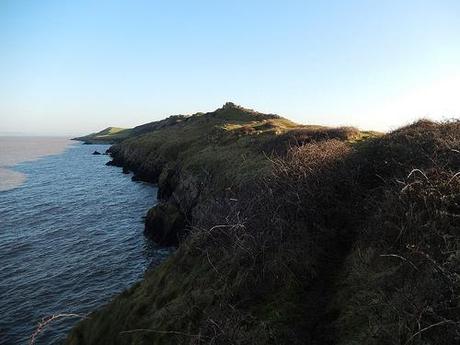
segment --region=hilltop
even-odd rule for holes
[[[109,127],[99,132],[80,137],[72,139],[82,141],[89,144],[94,143],[118,143],[126,139],[170,128],[180,131],[185,126],[189,127],[193,126],[200,130],[205,130],[207,133],[211,130],[217,131],[220,129],[230,131],[241,134],[260,134],[265,133],[280,134],[293,129],[307,129],[316,131],[323,130],[327,132],[330,128],[323,126],[312,126],[300,125],[278,115],[274,114],[266,114],[242,107],[231,102],[228,102],[220,108],[212,112],[202,113],[198,113],[190,115],[172,115],[162,120],[156,121],[141,125],[128,129],[113,127]],[[363,132],[365,136],[371,134],[368,132]],[[356,135],[358,131],[354,129]]]
[[[130,129],[126,138],[111,147],[112,164],[132,170],[137,178],[157,183],[159,203],[147,213],[145,234],[160,244],[177,246],[177,251],[168,260],[146,273],[144,279],[89,316],[75,327],[68,337],[67,344],[331,344],[454,344],[459,338],[460,254],[459,216],[460,212],[460,122],[435,123],[423,120],[384,135],[355,129],[298,125],[278,115],[264,114],[229,103],[213,112],[174,116]]]
[[[72,140],[82,141],[88,144],[109,143],[113,143],[121,141],[125,139],[129,136],[131,130],[122,128],[114,127],[108,127],[100,131],[85,136],[73,138]]]

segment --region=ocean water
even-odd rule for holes
[[[93,151],[105,152],[107,145],[86,145],[66,142],[61,148],[44,154],[55,154],[36,160],[17,164],[11,169],[25,177],[11,184],[8,190],[0,191],[0,344],[27,344],[43,318],[63,314],[75,314],[79,316],[57,318],[46,326],[35,338],[37,344],[60,344],[72,326],[83,316],[111,300],[115,295],[142,278],[146,269],[157,264],[170,254],[170,249],[158,247],[143,236],[143,217],[148,209],[155,204],[157,191],[154,186],[140,182],[132,182],[129,175],[122,174],[121,169],[104,165],[110,158],[105,155],[92,155]],[[32,159],[37,159],[41,154],[36,154]]]
[[[66,138],[58,137],[0,137],[0,191],[7,190],[20,186],[26,180],[27,176],[19,171],[8,168],[21,162],[30,161],[49,155],[57,154],[63,152],[72,142]]]

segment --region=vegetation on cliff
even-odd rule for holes
[[[158,183],[161,202],[147,217],[146,232],[162,244],[179,244],[176,253],[159,267],[147,272],[144,279],[76,326],[67,339],[68,344],[429,344],[453,344],[460,340],[460,175],[460,121],[438,123],[420,121],[385,135],[361,132],[352,128],[331,128],[297,125],[276,115],[266,115],[228,104],[215,112],[170,118],[159,127],[157,123],[148,124],[151,130],[130,137],[111,148],[114,164],[126,166],[141,177]]]

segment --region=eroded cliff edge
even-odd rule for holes
[[[158,184],[158,194],[159,204],[150,210],[146,218],[146,234],[162,245],[177,245],[186,228],[192,226],[199,210],[208,200],[220,195],[236,195],[241,186],[255,185],[270,169],[270,155],[285,152],[290,144],[300,141],[331,138],[349,140],[363,136],[360,132],[351,128],[344,128],[339,130],[318,126],[300,126],[275,114],[264,114],[229,103],[222,107],[211,113],[200,113],[189,116],[179,115],[171,116],[164,120],[133,128],[133,133],[142,133],[115,145],[108,150],[113,160],[107,164],[122,167],[134,173],[134,178]]]
[[[74,344],[397,344],[422,340],[426,343],[449,344],[458,337],[456,303],[458,295],[459,227],[460,182],[456,174],[460,168],[459,145],[460,126],[458,122],[440,124],[422,121],[383,136],[360,132],[351,128],[330,128],[297,125],[276,115],[266,115],[228,104],[212,113],[171,117],[163,121],[145,125],[150,130],[124,140],[110,149],[114,164],[121,165],[135,172],[136,177],[158,183],[161,203],[149,212],[146,222],[146,233],[162,244],[178,244],[178,251],[163,264],[146,274],[144,280],[123,293],[106,306],[91,314],[70,333],[67,343]],[[433,324],[440,324],[423,332],[419,331]]]

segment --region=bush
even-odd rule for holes
[[[342,311],[338,322],[341,344],[454,344],[460,341],[460,272],[459,268],[460,248],[460,184],[458,172],[460,168],[460,132],[459,122],[438,124],[426,121],[420,121],[372,142],[362,151],[366,156],[363,180],[374,188],[368,203],[369,215],[348,258],[344,274],[345,288],[341,290],[337,301]]]

